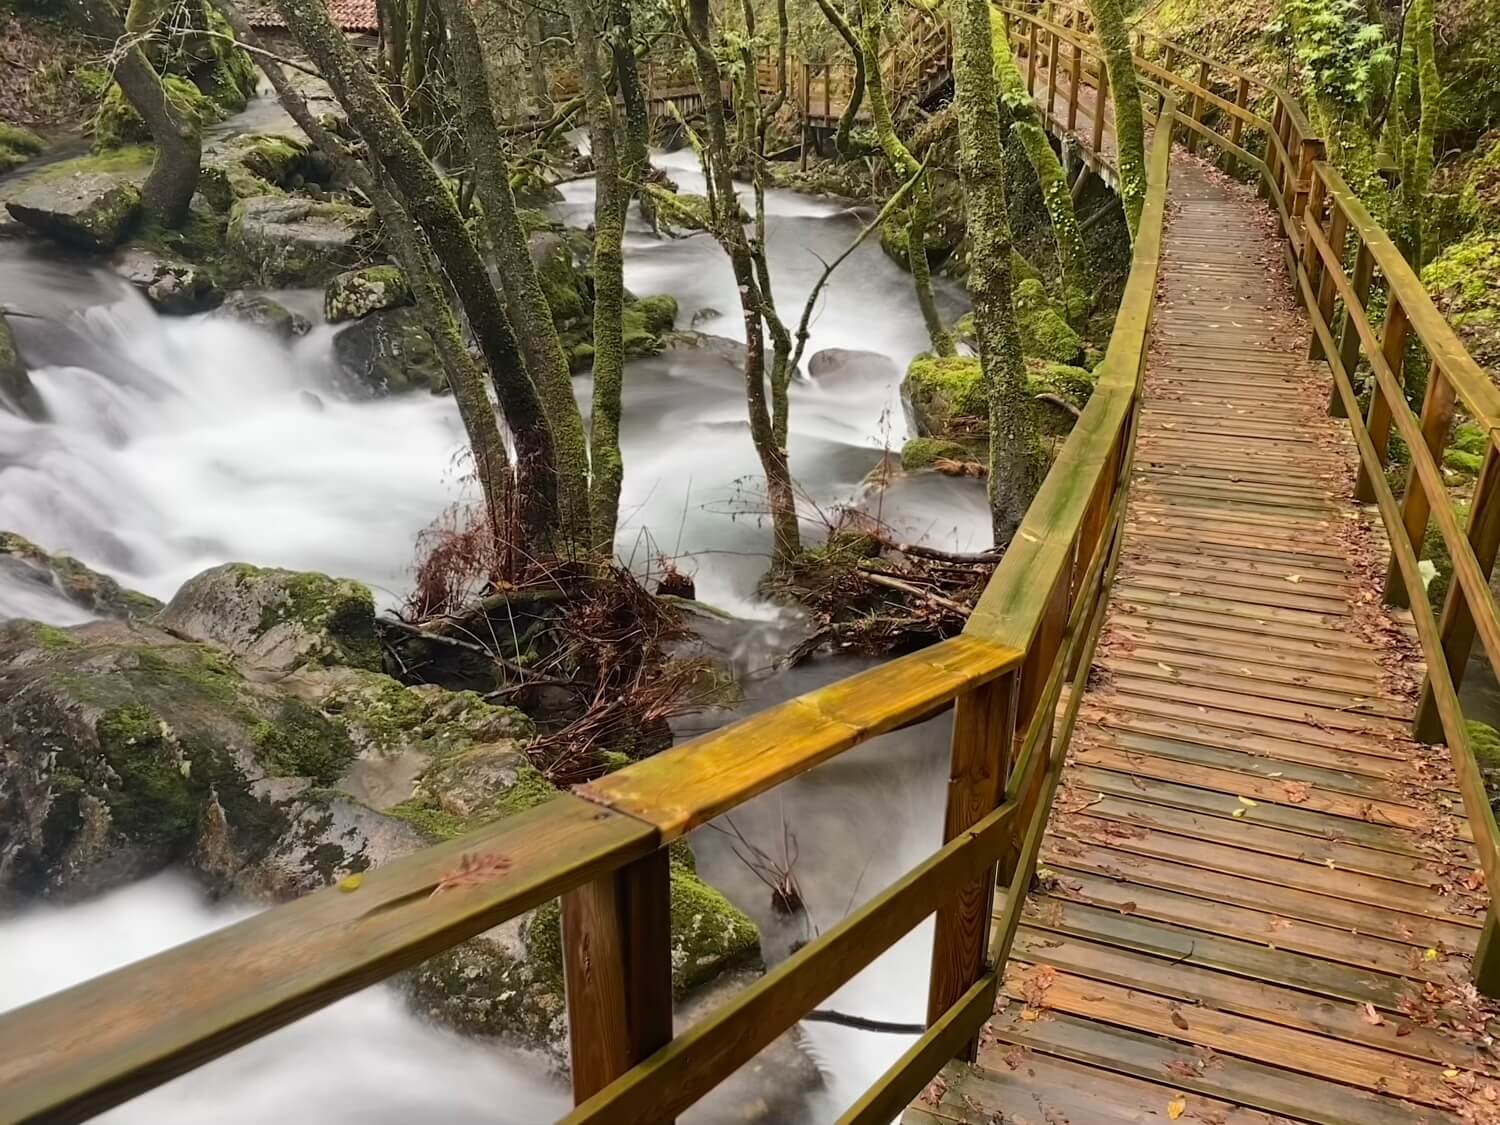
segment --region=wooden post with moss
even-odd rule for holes
[[[1132,240],[1137,234],[1147,189],[1143,117],[1137,77],[1121,0],[1087,0],[1096,30],[1096,36],[1102,49],[1114,108],[1117,162],[1120,186],[1120,196]],[[1097,109],[1099,118],[1104,117],[1103,90]]]

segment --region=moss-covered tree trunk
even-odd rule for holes
[[[988,489],[995,543],[1007,543],[1022,519],[1041,476],[1042,457],[1012,297],[1011,238],[1007,205],[1003,148],[1006,123],[995,74],[989,0],[954,0],[951,12],[954,41],[953,71],[959,134],[959,172],[964,193],[971,250],[968,282],[988,406],[990,436]]]
[[[449,34],[450,57],[458,86],[465,140],[473,166],[474,180],[500,276],[506,309],[550,427],[556,462],[558,500],[561,526],[566,542],[590,549],[599,537],[612,536],[612,526],[593,534],[589,508],[589,460],[581,415],[574,396],[568,363],[534,264],[510,184],[510,168],[503,148],[478,27],[466,0],[438,0]]]
[[[845,159],[868,154],[863,145],[855,144],[852,134],[855,122],[864,100],[866,89],[865,59],[862,45],[848,21],[831,0],[815,0],[821,12],[850,49],[854,65],[854,73],[850,96],[840,117],[834,140],[836,153]]]
[[[1137,77],[1121,0],[1086,0],[1093,19],[1097,37],[1104,54],[1114,112],[1117,167],[1120,179],[1120,196],[1132,240],[1136,237],[1147,191],[1147,174],[1145,154],[1144,123]]]
[[[464,225],[453,196],[367,67],[331,20],[324,0],[276,0],[278,9],[295,38],[332,89],[349,120],[414,221],[421,228],[461,304],[484,357],[501,406],[516,443],[516,491],[521,526],[531,552],[551,551],[558,534],[557,485],[551,434],[537,391],[530,379],[500,297],[490,279],[478,247]]]
[[[264,54],[259,57],[260,66],[272,84],[284,109],[322,152],[333,162],[342,179],[365,194],[375,207],[394,252],[408,278],[418,310],[433,341],[466,432],[490,523],[498,538],[506,532],[511,505],[509,457],[484,385],[484,374],[469,351],[426,238],[388,189],[310,111],[304,98],[278,62]],[[229,0],[212,0],[241,41],[260,48],[252,28]]]
[[[601,45],[592,0],[568,0],[567,8],[572,27],[581,89],[588,112],[590,142],[596,183],[593,257],[594,299],[593,337],[594,349],[590,449],[593,473],[590,501],[597,551],[612,553],[623,474],[619,437],[623,372],[623,235],[625,208],[631,193],[622,180],[615,112],[601,62]]]
[[[130,45],[121,52],[114,69],[114,79],[151,134],[154,146],[153,164],[141,189],[143,211],[148,221],[166,227],[179,227],[187,218],[190,202],[197,188],[201,164],[200,124],[188,111],[174,104],[153,65],[139,46]],[[127,34],[126,26],[112,0],[71,0],[86,25],[104,40],[121,41]],[[136,29],[128,33],[132,36],[148,34],[164,12],[164,4],[138,1],[129,9],[129,19]]]
[[[534,4],[529,4],[523,18],[523,28],[527,41],[527,87],[534,104],[534,110],[540,116],[551,101],[546,66],[546,55],[545,38],[541,10]]]
[[[1065,307],[1070,321],[1077,327],[1087,316],[1092,285],[1073,198],[1063,167],[1044,130],[1034,102],[1028,92],[1005,34],[1003,21],[997,18],[992,20],[996,77],[1007,108],[1015,119],[1010,131],[1020,143],[1038,179],[1057,249]]]
[[[649,166],[648,148],[650,137],[649,111],[639,71],[632,17],[629,0],[608,0],[609,29],[608,36],[616,87],[619,92],[623,113],[623,130],[620,166],[620,174],[627,193],[625,207],[631,196],[639,192],[643,178]]]
[[[767,400],[763,313],[770,294],[762,294],[754,255],[741,223],[733,179],[733,163],[722,97],[722,74],[710,37],[709,0],[688,0],[686,20],[681,29],[690,42],[700,94],[703,98],[708,135],[703,154],[709,177],[709,191],[714,235],[729,256],[736,281],[746,332],[746,391],[751,437],[767,480],[767,496],[773,527],[773,566],[785,566],[801,549],[795,496],[785,447],[777,441]]]
[[[1414,265],[1420,269],[1431,256],[1434,241],[1428,234],[1430,209],[1423,204],[1432,177],[1437,124],[1442,111],[1441,102],[1442,85],[1437,67],[1433,0],[1413,0],[1409,18],[1409,28],[1415,55],[1417,84],[1420,96],[1420,117],[1410,164],[1410,186],[1403,185],[1413,215],[1420,215]]]
[[[904,180],[916,175],[922,167],[897,134],[880,69],[880,48],[884,23],[883,0],[862,0],[863,16],[860,37],[866,75],[866,87],[878,143],[886,159]],[[925,176],[913,186],[908,214],[908,259],[918,301],[934,352],[942,357],[955,355],[954,339],[944,324],[936,303],[925,243],[933,209],[930,187]]]

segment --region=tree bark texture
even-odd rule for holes
[[[863,17],[860,35],[866,75],[867,92],[878,143],[886,159],[901,178],[909,178],[921,171],[921,165],[898,136],[880,70],[880,53],[884,24],[883,0],[863,0]],[[945,326],[937,307],[926,249],[926,239],[932,208],[930,187],[924,175],[914,187],[908,212],[908,260],[918,301],[934,352],[940,356],[952,356],[956,351],[952,335]]]
[[[467,0],[438,0],[449,32],[450,56],[459,88],[465,139],[490,241],[496,257],[507,312],[551,431],[555,459],[560,522],[565,542],[588,548],[613,533],[613,527],[592,532],[589,511],[589,456],[567,359],[529,251],[528,241],[510,185],[508,160],[502,144],[479,33]]]
[[[959,170],[965,201],[971,251],[968,287],[974,307],[975,326],[988,405],[990,435],[988,493],[996,545],[1007,543],[1022,519],[1041,476],[1042,458],[1012,297],[1011,236],[1007,206],[1003,145],[1006,124],[995,75],[993,36],[989,0],[955,0],[951,12],[954,41],[953,71],[959,134]]]
[[[520,521],[531,552],[550,551],[557,531],[557,486],[551,436],[536,389],[529,378],[504,308],[475,243],[465,228],[454,198],[404,124],[398,111],[330,18],[324,0],[277,0],[277,7],[297,41],[334,91],[350,122],[401,197],[403,206],[424,232],[464,310],[484,358],[517,449],[516,482]]]
[[[1147,191],[1147,174],[1145,154],[1144,123],[1137,77],[1121,0],[1088,0],[1088,7],[1093,17],[1097,38],[1104,53],[1115,119],[1116,157],[1120,181],[1120,195],[1132,241],[1136,237]]]
[[[601,46],[592,0],[567,0],[581,87],[587,109],[596,185],[594,220],[594,358],[590,445],[593,474],[590,508],[595,530],[595,547],[599,552],[612,554],[623,474],[619,437],[623,372],[623,240],[625,209],[631,192],[622,180],[615,114],[601,62]]]
[[[1436,59],[1434,0],[1413,0],[1410,16],[1410,29],[1415,55],[1417,84],[1420,96],[1420,115],[1411,162],[1411,187],[1406,193],[1413,206],[1413,214],[1421,216],[1414,266],[1420,270],[1435,248],[1427,230],[1431,224],[1432,208],[1425,206],[1424,201],[1433,172],[1437,123],[1441,114],[1442,85]]]

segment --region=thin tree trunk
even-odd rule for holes
[[[878,143],[887,160],[904,180],[921,172],[921,165],[897,135],[880,68],[880,48],[884,25],[883,0],[863,0],[861,40],[868,95]],[[908,212],[908,260],[918,301],[934,352],[941,357],[955,355],[954,339],[944,324],[937,307],[926,249],[926,237],[932,210],[930,187],[925,176],[914,187]]]
[[[623,145],[620,174],[626,193],[624,206],[628,206],[629,198],[639,192],[649,164],[648,148],[650,136],[649,111],[639,72],[629,0],[608,0],[608,16],[611,27],[608,39],[611,51],[614,75],[624,112]]]
[[[1017,118],[1010,131],[1019,141],[1038,179],[1054,237],[1060,268],[1064,303],[1070,321],[1077,326],[1086,318],[1092,286],[1072,194],[1061,162],[1046,135],[1034,102],[1028,93],[1001,23],[994,21],[994,55],[997,80],[1007,108]]]
[[[484,375],[465,344],[463,334],[427,239],[388,189],[323,126],[278,62],[262,54],[257,62],[273,86],[284,109],[334,165],[342,179],[366,195],[374,205],[397,258],[410,281],[417,308],[434,343],[465,429],[491,526],[498,540],[506,531],[511,479],[509,457],[484,385]],[[243,14],[228,0],[212,0],[242,42],[261,47]]]
[[[528,90],[535,104],[536,113],[541,114],[550,103],[550,92],[545,61],[546,50],[541,11],[533,4],[528,9],[523,21],[523,29],[527,39],[530,57],[528,64]]]
[[[622,321],[624,300],[622,245],[625,209],[631,190],[622,180],[614,109],[601,64],[601,45],[594,17],[593,0],[567,0],[581,85],[588,112],[591,147],[596,184],[593,267],[594,283],[593,343],[594,355],[590,447],[593,475],[589,506],[595,530],[595,547],[601,554],[612,554],[623,474],[619,437],[624,358]],[[622,47],[633,55],[629,43]]]
[[[710,37],[709,0],[689,0],[684,32],[691,46],[708,129],[704,158],[708,174],[714,233],[730,258],[743,311],[746,333],[746,394],[752,440],[766,477],[774,540],[773,566],[784,567],[800,552],[800,537],[794,491],[785,449],[777,443],[766,399],[763,298],[756,272],[755,259],[739,217],[739,205],[735,193],[727,127],[722,99],[722,76]]]
[[[1114,113],[1116,141],[1116,156],[1120,180],[1120,196],[1132,241],[1137,233],[1147,191],[1144,126],[1138,82],[1121,0],[1087,0],[1093,17],[1098,40],[1104,53]]]
[[[201,140],[199,123],[172,102],[156,70],[140,47],[133,45],[124,50],[114,68],[114,78],[129,103],[141,117],[151,135],[154,146],[153,164],[141,189],[143,211],[148,221],[169,228],[180,226],[187,217],[191,199],[196,190],[201,166]],[[126,28],[111,0],[71,0],[82,16],[86,26],[91,26],[101,38],[118,41],[126,35]],[[161,6],[139,5],[132,12],[132,20],[143,25],[135,34],[145,34],[161,15]]]
[[[865,60],[862,46],[848,21],[831,0],[815,0],[821,12],[850,49],[855,69],[850,97],[841,115],[834,139],[835,150],[842,158],[869,155],[867,147],[853,142],[852,135],[855,121],[862,106],[866,90]]]
[[[537,392],[528,375],[506,314],[475,243],[465,227],[454,198],[366,66],[331,21],[324,0],[277,0],[277,6],[293,35],[332,88],[351,123],[402,198],[413,220],[421,227],[463,307],[485,360],[517,448],[516,487],[521,524],[532,552],[550,551],[558,529],[557,486],[551,435]]]
[[[993,38],[989,0],[953,0],[955,106],[959,128],[959,167],[971,243],[970,270],[967,283],[974,307],[975,326],[988,405],[990,435],[988,489],[996,545],[1008,542],[1024,515],[1040,477],[1042,458],[1012,299],[1011,236],[1007,206],[1003,145],[1006,123],[995,75]]]
[[[464,133],[488,232],[496,256],[508,314],[546,416],[554,447],[561,526],[568,542],[591,548],[599,535],[612,534],[612,528],[592,533],[589,511],[589,461],[580,411],[573,393],[570,369],[531,256],[510,184],[508,162],[502,144],[478,30],[467,0],[438,0],[449,31],[450,53],[462,106]]]
[[[1410,17],[1417,72],[1416,76],[1420,97],[1420,116],[1411,163],[1411,187],[1406,193],[1414,206],[1414,214],[1420,215],[1414,266],[1420,270],[1431,255],[1433,247],[1429,229],[1433,210],[1423,206],[1434,167],[1436,127],[1442,111],[1441,103],[1442,85],[1437,65],[1436,54],[1433,0],[1413,0]]]

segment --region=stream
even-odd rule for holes
[[[0,525],[164,599],[200,570],[230,560],[348,575],[369,583],[384,607],[399,605],[411,583],[415,537],[449,505],[474,497],[464,478],[462,429],[450,397],[351,398],[338,389],[326,324],[289,346],[255,328],[210,315],[166,319],[102,265],[33,242],[0,242],[0,294],[51,420],[41,425],[0,410]],[[531,1060],[425,1026],[391,990],[368,989],[105,1115],[110,1123],[235,1122],[497,1122],[532,1125],[566,1111],[568,1093]],[[713,343],[631,362],[625,376],[620,556],[643,570],[662,554],[678,557],[704,601],[734,614],[733,644],[742,667],[764,666],[793,629],[784,612],[757,596],[771,535],[756,506],[759,466],[748,438],[742,372],[733,346]],[[924,474],[867,495],[866,477],[909,436],[899,379],[926,339],[909,280],[870,239],[839,269],[813,317],[808,358],[832,348],[858,350],[792,386],[790,457],[810,515],[846,502],[870,505],[904,538],[965,551],[989,543],[982,482]],[[701,872],[761,925],[768,965],[881,889],[939,846],[949,720],[943,717],[864,745],[736,811],[733,826],[774,855],[794,835],[807,917],[788,922],[771,912],[768,892],[738,860],[724,824],[693,836]],[[231,922],[247,908],[209,905],[184,878],[166,874],[77,906],[41,907],[0,921],[0,1011]],[[744,333],[728,261],[709,237],[656,238],[633,218],[626,246],[626,286],[641,296],[669,292],[681,302],[678,326],[731,338]],[[770,263],[783,318],[795,325],[808,287],[870,217],[841,203],[776,191],[768,195]],[[805,1040],[825,1079],[799,1120],[830,1121],[909,1045],[911,1039],[810,1023]],[[930,922],[841,989],[827,1005],[870,1018],[920,1022],[925,1008]],[[75,625],[87,615],[47,589],[0,570],[0,615]],[[758,709],[859,669],[861,663],[837,657],[750,683],[744,710]],[[590,222],[593,184],[569,183],[555,212],[575,226]],[[690,152],[657,156],[685,192],[703,189]],[[318,322],[322,294],[296,290],[272,295]],[[683,736],[732,717],[718,713],[684,723]],[[939,294],[949,317],[961,309],[961,293],[947,286]],[[590,380],[577,379],[586,408]]]

